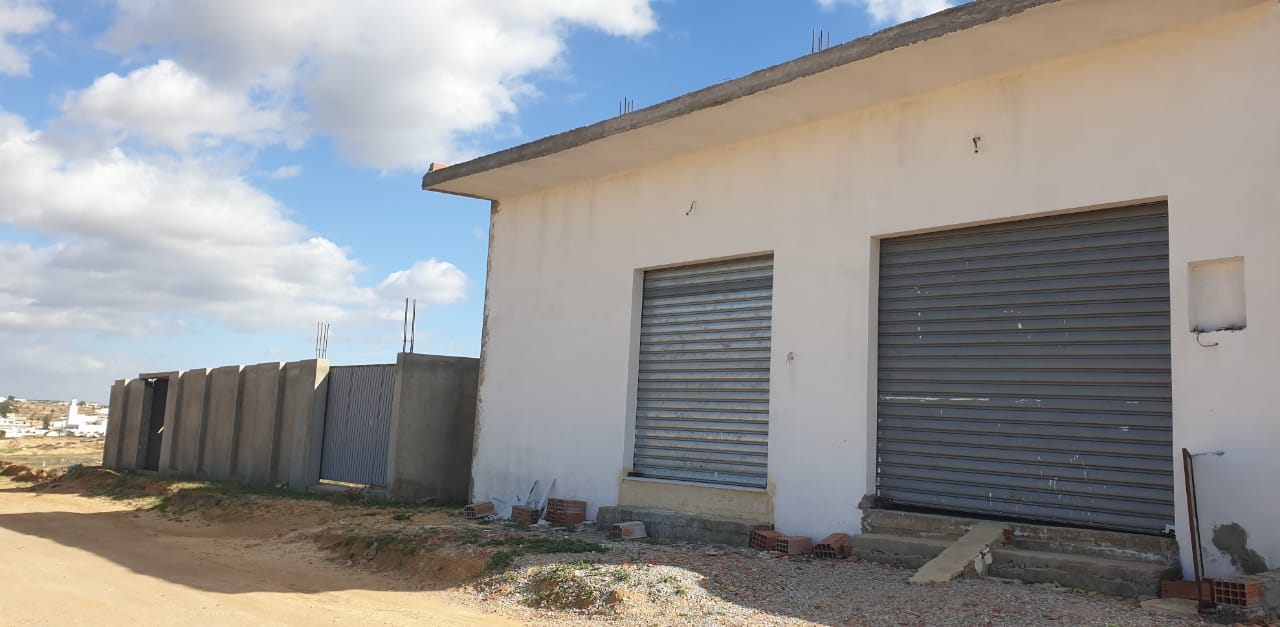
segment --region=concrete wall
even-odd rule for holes
[[[196,475],[217,480],[231,479],[233,475],[237,423],[241,405],[242,366],[235,365],[216,368],[209,373],[209,399],[206,411],[206,438],[203,444],[202,464]]]
[[[275,465],[280,442],[281,416],[282,412],[283,362],[273,362],[244,367],[243,372],[243,397],[237,436],[234,477],[250,483],[263,484],[270,483],[275,475]]]
[[[107,430],[105,436],[103,466],[110,468],[119,468],[120,454],[120,448],[123,436],[125,409],[127,405],[126,388],[127,380],[122,379],[114,382],[111,388],[109,400]]]
[[[318,480],[320,441],[323,431],[325,384],[329,363],[321,359],[287,363],[272,362],[245,367],[235,366],[157,374],[140,375],[138,379],[117,381],[112,388],[104,466],[127,470],[139,470],[144,457],[150,402],[146,386],[148,378],[166,377],[169,381],[159,474],[267,484],[298,480],[292,486],[303,491]],[[300,429],[305,437],[296,437]]]
[[[112,387],[109,425],[103,466],[128,470],[141,469],[152,401],[146,380],[162,377],[169,380],[159,474],[263,484],[287,483],[292,489],[305,490],[319,481],[330,364],[325,359],[138,375],[137,379],[117,381]],[[442,502],[467,500],[470,479],[477,391],[478,359],[401,353],[397,362],[387,479],[394,499],[410,501],[433,497]]]
[[[176,430],[166,435],[165,442],[172,443],[172,452],[168,460],[168,464],[161,469],[162,473],[184,476],[196,476],[200,466],[205,429],[205,414],[208,401],[208,391],[209,369],[204,369],[185,371],[174,386],[177,392],[177,409],[173,415],[166,418],[166,424],[175,426]]]
[[[775,261],[768,490],[762,491],[775,525],[784,532],[812,535],[859,531],[859,499],[875,489],[875,319],[878,240],[887,236],[1167,198],[1170,218],[1174,450],[1226,450],[1224,457],[1199,457],[1199,498],[1210,577],[1237,572],[1229,557],[1208,541],[1217,526],[1236,522],[1248,532],[1248,548],[1280,568],[1280,457],[1273,449],[1280,427],[1271,393],[1280,362],[1280,245],[1280,115],[1280,6],[1270,3],[1225,18],[868,109],[717,149],[701,151],[593,181],[498,200],[494,209],[473,492],[477,499],[527,494],[532,480],[557,481],[557,493],[588,500],[592,508],[618,503],[631,456],[637,280],[642,269],[772,251]],[[1245,257],[1248,328],[1203,336],[1203,349],[1189,331],[1188,265],[1196,260]],[[1185,498],[1179,471],[1175,490],[1184,572],[1191,573]],[[729,499],[727,507],[755,507],[753,499]],[[981,135],[981,152],[974,154],[973,136]],[[625,491],[643,501],[645,490]]]
[[[435,356],[401,353],[398,357],[394,392],[388,466],[388,483],[391,499],[411,502],[434,497],[439,502],[464,502],[468,497],[473,449],[479,361],[473,358]]]
[[[288,439],[286,444],[281,444],[275,482],[287,481],[291,489],[304,490],[320,480],[320,455],[323,443],[323,428],[329,364],[325,359],[285,363],[285,385],[281,427],[281,436]]]

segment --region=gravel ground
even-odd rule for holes
[[[851,560],[828,561],[734,548],[604,541],[597,530],[564,535],[578,539],[600,541],[612,549],[602,554],[524,556],[516,561],[511,571],[479,582],[459,598],[466,605],[538,624],[583,625],[606,623],[620,625],[997,625],[1079,625],[1116,626],[1205,624],[1151,615],[1133,600],[988,580],[962,580],[940,585],[921,586],[906,584],[911,571]]]

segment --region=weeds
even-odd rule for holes
[[[523,555],[567,553],[599,553],[608,552],[608,548],[598,543],[574,540],[516,536],[488,540],[482,543],[485,546],[510,547],[494,552],[488,560],[487,567],[490,572],[508,569],[516,558]]]
[[[534,537],[512,536],[503,538],[492,539],[482,543],[487,546],[504,546],[517,547],[527,554],[576,553],[599,553],[608,552],[608,548],[599,543],[568,539],[558,539]]]

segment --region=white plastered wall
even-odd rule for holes
[[[617,503],[620,481],[628,467],[637,269],[768,251],[775,254],[769,469],[775,526],[786,532],[812,535],[859,530],[858,499],[874,489],[874,311],[876,240],[889,235],[1164,198],[1169,202],[1175,451],[1223,449],[1225,456],[1199,458],[1200,505],[1209,576],[1234,572],[1230,562],[1209,540],[1216,525],[1235,521],[1249,531],[1249,547],[1280,569],[1280,405],[1272,397],[1280,363],[1280,60],[1280,7],[1267,5],[1185,31],[1170,33],[871,109],[727,147],[700,152],[599,180],[501,200],[494,218],[487,329],[474,476],[476,498],[526,495],[533,480],[556,481],[556,494],[589,500],[591,508]],[[1249,328],[1203,336],[1214,348],[1198,347],[1188,323],[1187,265],[1192,261],[1244,256]],[[1180,463],[1176,489],[1178,537],[1188,537]],[[1183,540],[1184,569],[1190,573],[1189,542]],[[970,138],[982,136],[977,155]]]

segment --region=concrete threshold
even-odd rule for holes
[[[606,529],[612,524],[633,521],[644,522],[648,536],[652,539],[744,547],[748,546],[751,531],[771,529],[771,525],[760,523],[697,515],[681,512],[649,508],[635,508],[624,506],[605,506],[599,508],[596,523]]]
[[[991,546],[1002,546],[1007,529],[1004,525],[993,523],[978,523],[968,532],[919,569],[908,581],[917,584],[938,583],[952,580],[967,575],[980,577],[985,576],[988,566],[992,563]]]
[[[965,517],[894,510],[870,509],[863,512],[863,533],[852,540],[853,555],[864,560],[888,564],[899,568],[920,569],[911,581],[944,581],[952,577],[982,575],[1039,584],[1049,584],[1127,597],[1157,595],[1161,580],[1181,578],[1176,541],[1172,538],[1110,531],[1039,525],[1013,521],[985,521]]]

